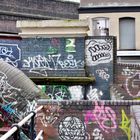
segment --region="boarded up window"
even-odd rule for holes
[[[129,50],[131,49],[135,49],[135,18],[132,18],[127,17],[123,18],[120,18],[119,21],[119,29],[120,45],[120,49],[125,49]]]

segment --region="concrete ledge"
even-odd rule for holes
[[[102,104],[110,106],[128,106],[135,105],[140,105],[140,100],[115,100],[117,101],[109,100],[104,100],[96,101],[82,100],[78,101],[72,100],[66,100],[60,101],[56,100],[58,101],[52,100],[54,101],[45,99],[39,99],[38,101],[38,105],[42,105],[49,104],[47,105],[60,104],[65,105],[80,106],[78,105],[85,106],[96,105],[97,102],[99,104],[97,105],[102,105]],[[138,107],[140,108],[139,106]]]
[[[34,37],[38,36],[45,37],[67,37],[65,36],[73,37],[86,36],[89,29],[88,22],[88,20],[42,20],[40,21],[31,20],[27,21],[17,21],[17,29],[18,27],[21,31],[22,32],[18,34],[24,38],[29,37]]]
[[[21,21],[17,21],[17,27],[20,28],[31,28],[29,27],[34,28],[38,28],[36,27],[40,28],[44,27],[48,28],[52,27],[52,28],[56,27],[60,28],[61,27],[80,27],[78,28],[84,27],[88,27],[88,23],[87,20],[42,20],[38,21],[34,20],[25,20]]]
[[[81,84],[82,85],[95,82],[95,78],[93,77],[31,77],[31,80],[37,84],[56,84],[54,83],[59,84]]]

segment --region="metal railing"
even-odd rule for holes
[[[131,105],[131,117],[132,115],[131,120],[131,140],[140,140],[140,106],[133,105],[132,107]]]
[[[34,140],[34,119],[37,112],[43,108],[43,106],[38,107],[34,112],[33,110],[31,113],[18,123],[13,125],[11,129],[1,137],[0,136],[0,140],[5,140],[9,138],[11,136],[15,137],[14,138],[14,140],[20,140],[20,130],[23,125],[29,120],[31,119],[30,126],[31,126],[30,131],[30,140]],[[42,134],[43,134],[43,130],[41,130],[35,139],[35,140],[39,140]]]
[[[42,134],[43,136],[43,130],[41,130],[38,134],[36,138],[34,139],[37,140],[43,140]]]

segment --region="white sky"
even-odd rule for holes
[[[62,0],[65,1],[69,1],[80,2],[80,0]]]

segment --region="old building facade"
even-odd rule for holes
[[[99,0],[86,0],[88,1],[81,0],[79,11],[79,18],[82,19],[89,19],[90,23],[90,28],[89,35],[98,36],[102,36],[107,35],[116,36],[117,38],[117,50],[118,50],[117,54],[119,58],[120,61],[127,62],[135,63],[135,62],[139,63],[140,47],[140,42],[139,38],[140,34],[140,9],[139,11],[140,2],[137,0],[131,1],[126,0],[120,1],[121,0],[116,1],[112,0],[108,0],[104,2]]]

